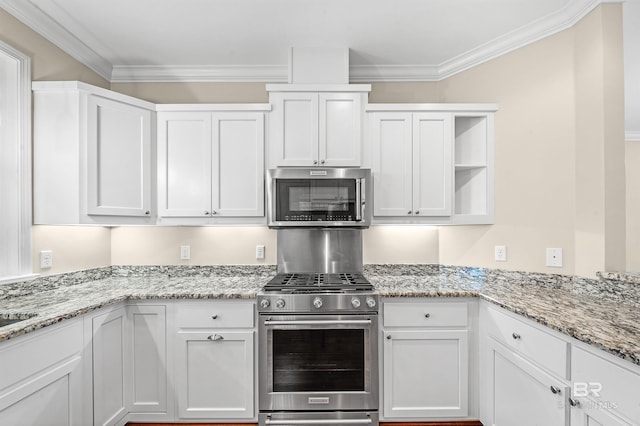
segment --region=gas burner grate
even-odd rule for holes
[[[338,273],[334,274],[316,273],[286,273],[279,274],[267,283],[264,290],[269,291],[295,291],[302,292],[325,291],[372,291],[372,286],[369,282],[362,274],[350,273]]]

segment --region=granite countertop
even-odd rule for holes
[[[365,265],[365,274],[382,297],[479,297],[584,342],[591,344],[640,366],[640,283],[617,274],[601,274],[599,279],[588,279],[569,276],[435,265]],[[0,319],[23,318],[29,319],[0,328],[0,342],[123,300],[167,299],[206,299],[255,298],[259,290],[276,273],[275,266],[129,267],[114,266],[81,272],[44,277],[28,282],[0,286]]]

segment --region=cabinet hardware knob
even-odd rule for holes
[[[325,160],[321,160],[320,163],[321,164],[325,164]]]
[[[551,385],[550,388],[550,389],[553,394],[557,394],[561,393],[561,389],[559,387]]]
[[[216,215],[218,213],[214,210],[212,210],[211,214],[214,215]]]
[[[387,340],[391,340],[392,338],[392,336],[391,335],[387,335],[386,338]]]
[[[215,320],[219,317],[217,316],[219,315],[215,314],[210,317],[214,320]]]
[[[580,405],[580,401],[576,399],[570,397],[568,398],[569,404],[573,407],[579,407]]]
[[[418,215],[421,213],[418,211],[416,211],[415,214]]]
[[[408,211],[408,213],[406,214],[411,215],[412,211]]]
[[[148,211],[145,211],[145,215],[150,215],[150,211],[146,210]]]
[[[425,315],[425,318],[430,318],[430,313],[425,313],[424,317]]]
[[[215,334],[207,337],[208,340],[215,341],[219,341],[224,339],[223,336],[216,334]]]
[[[517,340],[521,339],[521,335],[518,335],[520,334],[514,332],[512,335],[513,339]]]
[[[209,211],[205,211],[204,213],[205,215],[209,215],[211,213]]]
[[[313,162],[314,165],[318,164],[318,162],[319,161],[315,160]]]

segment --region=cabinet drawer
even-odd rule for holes
[[[250,328],[254,327],[254,315],[256,310],[254,302],[232,301],[200,301],[179,304],[177,308],[177,326],[180,328]]]
[[[487,310],[487,331],[494,338],[519,352],[526,357],[555,374],[563,378],[568,378],[568,343],[525,322],[490,307]]]
[[[43,329],[15,342],[6,342],[0,345],[0,391],[27,379],[32,378],[35,374],[42,373],[52,366],[75,355],[79,356],[82,350],[83,342],[83,327],[80,321],[72,320],[72,324],[59,326],[58,330],[51,330]]]
[[[388,327],[466,327],[468,323],[467,305],[465,302],[451,303],[404,303],[386,302],[383,306],[384,315],[383,326]]]
[[[572,366],[573,396],[581,400],[585,397],[593,398],[599,407],[607,408],[616,413],[625,416],[636,424],[640,424],[640,397],[638,393],[640,386],[640,370],[631,364],[628,369],[619,364],[589,352],[575,345],[572,352]],[[588,406],[588,399],[586,404]]]

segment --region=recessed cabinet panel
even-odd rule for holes
[[[414,214],[422,216],[450,216],[452,211],[452,151],[451,114],[415,114],[413,118],[413,161],[414,189],[413,194]]]
[[[281,153],[282,157],[279,165],[285,166],[290,165],[312,165],[313,161],[317,159],[318,141],[318,97],[314,94],[290,94],[288,98],[282,100],[282,115],[283,113],[281,136]]]
[[[159,149],[158,154],[159,168],[159,212],[159,216],[193,216],[200,217],[211,208],[211,114],[174,113],[162,118],[162,124],[159,133]]]
[[[88,103],[88,186],[88,201],[87,210],[88,214],[99,214],[143,216],[150,210],[151,148],[151,112],[146,110],[97,96],[90,96]]]
[[[214,149],[213,156],[213,164],[218,164],[217,173],[214,169],[214,181],[212,187],[213,209],[223,216],[260,216],[264,214],[264,177],[263,173],[264,149],[264,126],[262,114],[226,114],[214,117],[214,129],[216,129],[213,140]]]
[[[375,113],[370,116],[370,127],[372,142],[372,160],[374,216],[404,216],[411,215],[413,191],[412,180],[412,141],[411,114],[393,113],[394,114]]]
[[[468,341],[467,330],[392,331],[384,330],[384,418],[410,418],[465,417],[468,412]]]
[[[355,95],[350,93],[342,94],[321,94],[319,98],[320,117],[319,124],[319,160],[321,165],[338,166],[352,166],[360,164],[360,153],[361,145],[360,141],[361,133],[360,127],[361,119],[360,95]]]

